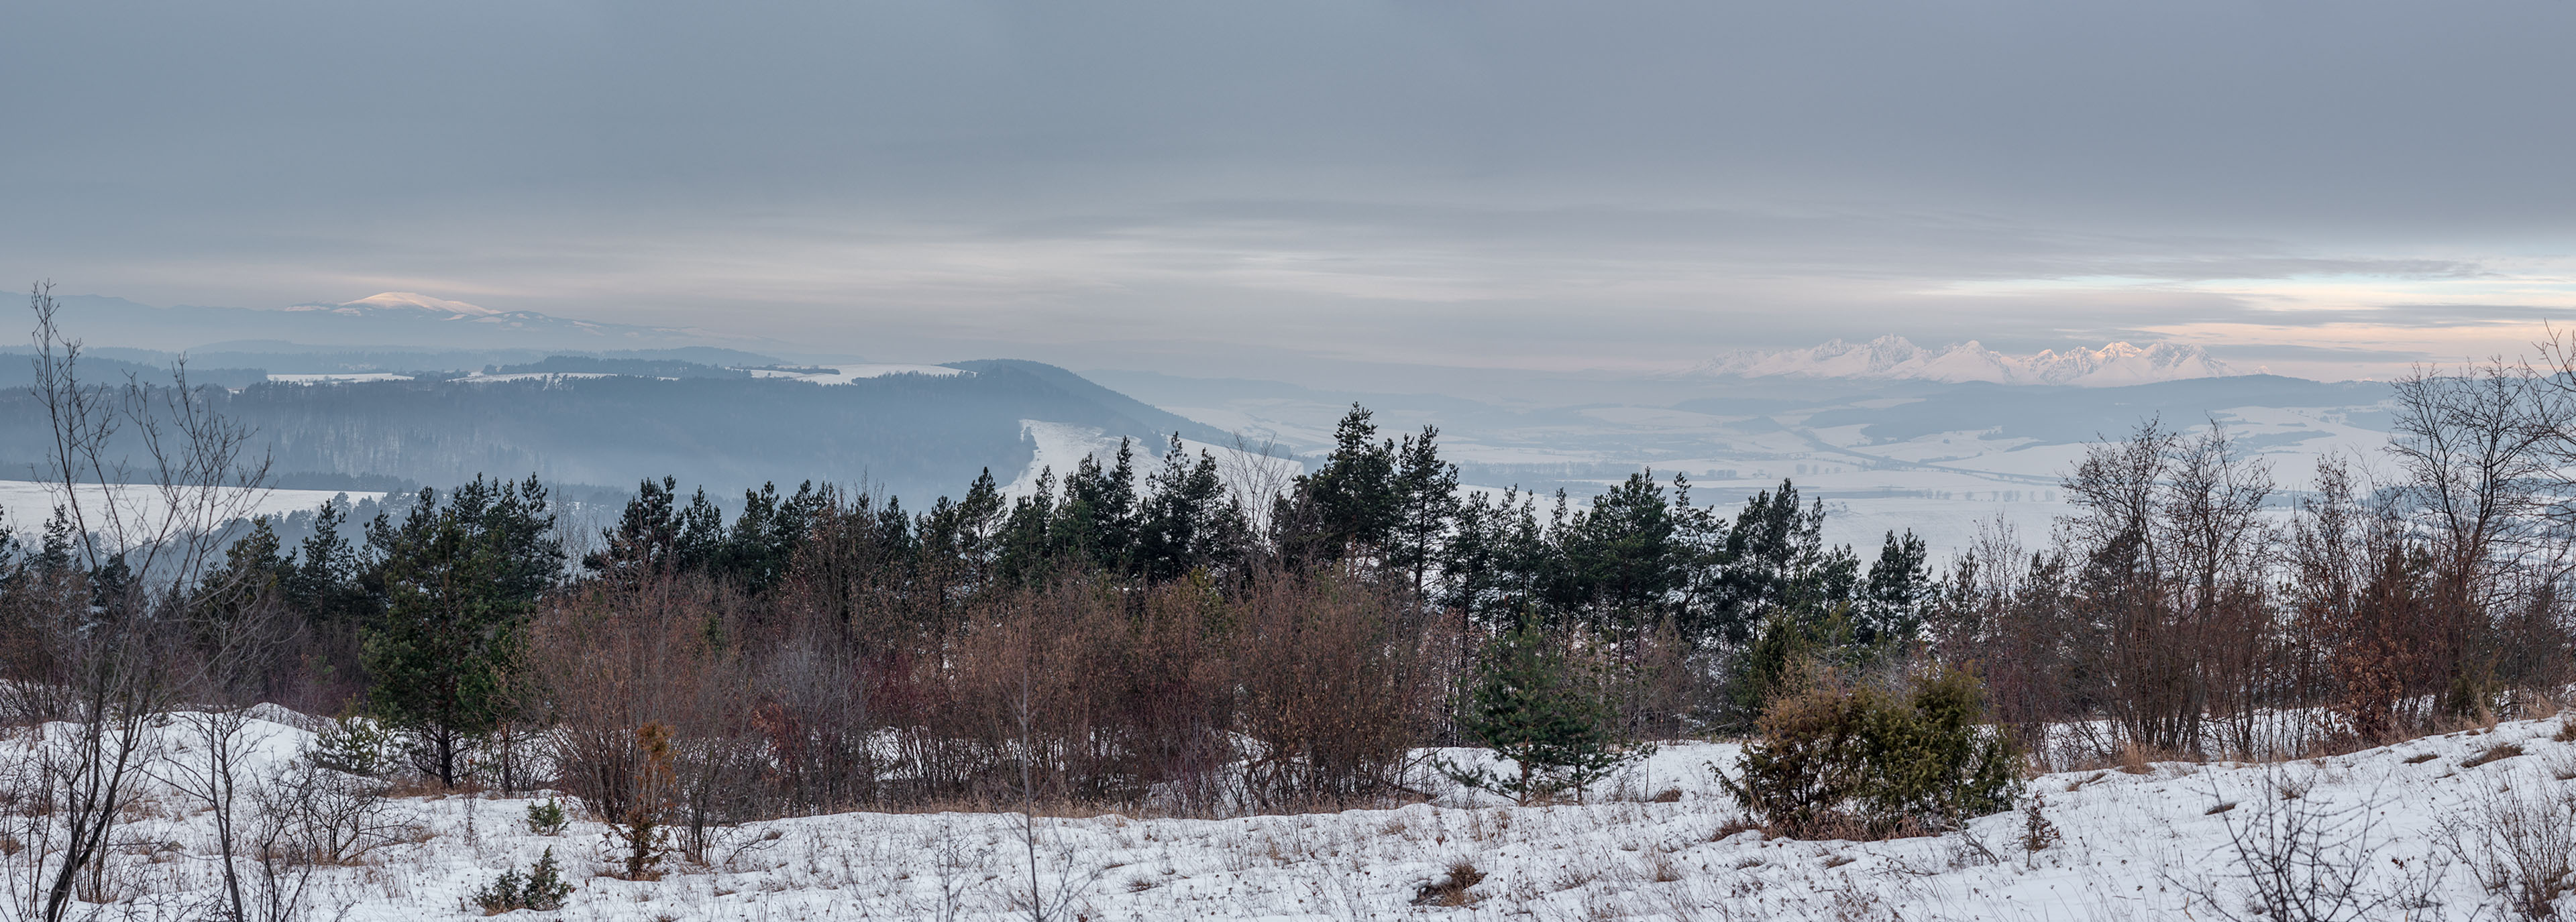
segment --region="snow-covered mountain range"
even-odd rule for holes
[[[1811,348],[1784,350],[1734,350],[1699,368],[1701,374],[1744,377],[1792,376],[1879,379],[1911,379],[1953,383],[1977,381],[2005,384],[2036,384],[2105,387],[2241,374],[2196,346],[2162,343],[2141,347],[2118,341],[2096,349],[2043,350],[2034,354],[2012,355],[1988,349],[1975,340],[1931,349],[1892,334],[1859,344],[1837,339]]]
[[[325,311],[348,316],[359,316],[373,310],[419,311],[448,315],[450,319],[503,316],[504,312],[465,302],[439,298],[411,292],[385,292],[357,300],[335,304],[315,302],[288,306],[288,311]]]

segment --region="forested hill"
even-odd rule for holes
[[[392,476],[426,484],[454,484],[481,474],[534,472],[550,482],[617,486],[667,474],[719,494],[773,480],[789,486],[802,479],[881,488],[914,504],[956,491],[986,467],[1007,483],[1034,457],[1021,429],[1023,419],[1092,427],[1156,444],[1176,431],[1193,440],[1224,442],[1227,434],[1153,408],[1052,366],[1020,361],[959,362],[959,375],[895,374],[827,386],[786,379],[558,377],[510,381],[378,381],[312,385],[262,382],[234,392],[209,391],[226,415],[254,427],[275,451],[274,471]],[[43,440],[41,409],[23,387],[0,392],[0,462],[22,472]]]

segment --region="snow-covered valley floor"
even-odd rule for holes
[[[1474,806],[1455,795],[1397,809],[1222,819],[1040,818],[1031,833],[1016,814],[845,814],[754,823],[727,833],[704,866],[676,862],[659,881],[615,880],[602,824],[578,821],[555,837],[528,831],[528,799],[472,795],[395,798],[388,814],[411,829],[350,865],[318,868],[306,899],[316,919],[413,920],[477,916],[468,896],[507,867],[525,868],[551,847],[576,887],[555,918],[613,920],[1027,919],[1032,901],[1067,920],[1306,919],[1917,919],[2102,920],[2246,918],[2247,850],[2263,853],[2261,830],[2304,821],[2326,872],[2347,868],[2374,909],[2347,918],[2514,918],[2480,881],[2488,833],[2518,815],[2568,828],[2576,753],[2554,720],[2515,722],[2335,757],[2269,765],[2160,763],[2139,774],[2112,769],[2042,775],[2026,785],[2062,838],[2040,851],[2025,848],[2026,813],[1982,817],[1958,834],[1877,842],[1767,840],[1744,826],[1706,766],[1733,763],[1732,744],[1670,743],[1619,786],[1627,799],[1547,807]],[[197,918],[217,884],[212,828],[203,805],[161,790],[116,828],[107,904],[82,906],[102,918]],[[305,742],[301,730],[257,722],[254,770],[266,770]],[[1464,865],[1483,875],[1447,906],[1416,901]],[[11,849],[10,893],[23,900],[36,850]],[[175,741],[159,756],[175,766],[194,755]],[[2322,898],[2330,885],[2299,877]]]

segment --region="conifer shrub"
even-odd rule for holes
[[[1524,806],[1572,791],[1578,795],[1624,765],[1651,752],[1653,747],[1625,745],[1614,730],[1611,702],[1606,699],[1596,665],[1575,658],[1530,623],[1501,635],[1488,647],[1458,722],[1462,732],[1516,767],[1512,773],[1497,773],[1480,766],[1464,767],[1439,759],[1436,767],[1461,786],[1505,796]]]
[[[531,833],[546,836],[560,835],[566,827],[569,819],[565,810],[557,799],[551,798],[541,802],[530,804],[527,810],[526,824]]]
[[[390,752],[398,741],[394,733],[373,719],[357,716],[341,716],[315,734],[308,756],[315,765],[347,774],[368,777],[382,777],[392,766]]]
[[[560,867],[549,847],[524,875],[514,868],[505,871],[489,884],[477,890],[473,902],[487,915],[496,915],[521,909],[548,911],[562,908],[573,888],[572,884],[562,878]]]
[[[1739,757],[1740,778],[1719,778],[1739,803],[1779,833],[1799,837],[1881,838],[1953,829],[1967,818],[2009,810],[2017,790],[2018,753],[2009,739],[1982,723],[1982,692],[1974,675],[1947,667],[1911,675],[1900,691],[1844,684],[1827,675],[1803,690],[1776,698],[1757,721],[1755,736]]]

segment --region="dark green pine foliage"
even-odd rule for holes
[[[381,605],[380,587],[370,588],[368,569],[358,549],[340,531],[349,507],[337,501],[324,503],[316,512],[313,534],[306,536],[284,577],[283,595],[303,613],[307,626],[329,636],[344,637],[357,630]]]
[[[1386,561],[1390,568],[1409,574],[1417,598],[1425,595],[1430,575],[1440,560],[1443,541],[1451,530],[1459,508],[1456,492],[1459,484],[1459,470],[1439,457],[1436,441],[1438,428],[1426,424],[1417,437],[1408,435],[1396,446],[1394,477],[1396,512],[1387,540]]]
[[[1668,496],[1647,471],[1631,475],[1622,485],[1596,497],[1589,510],[1569,514],[1555,533],[1560,552],[1547,581],[1547,603],[1589,630],[1627,637],[1662,620],[1684,616],[1683,604],[1700,555],[1693,539],[1697,518],[1687,504],[1687,480],[1675,479],[1676,498]]]
[[[1852,623],[1853,641],[1865,647],[1911,643],[1920,637],[1923,620],[1922,608],[1931,600],[1933,589],[1927,546],[1909,529],[1901,537],[1894,531],[1887,532],[1879,557],[1870,567]]]
[[[1065,479],[1049,530],[1050,554],[1093,572],[1123,572],[1135,551],[1137,500],[1132,443],[1122,438],[1112,466],[1104,468],[1096,457],[1086,456]]]
[[[1514,487],[1497,498],[1485,493],[1472,494],[1456,507],[1453,530],[1441,548],[1442,602],[1453,609],[1465,611],[1474,624],[1491,630],[1505,626],[1534,604],[1535,576],[1551,552],[1535,512],[1535,497]]]
[[[666,476],[658,483],[648,479],[641,482],[636,497],[628,502],[617,525],[602,531],[603,547],[583,559],[584,568],[629,586],[648,577],[673,575],[707,569],[724,553],[728,539],[721,513],[700,488],[686,507],[676,506],[676,479]]]
[[[1516,766],[1515,774],[1498,774],[1482,767],[1466,768],[1442,761],[1443,772],[1462,785],[1512,798],[1520,806],[1548,799],[1568,791],[1580,793],[1647,749],[1622,746],[1614,731],[1612,709],[1595,674],[1568,656],[1534,621],[1528,621],[1498,637],[1486,648],[1459,721],[1462,733]]]
[[[942,495],[915,527],[923,558],[921,566],[927,586],[942,604],[956,604],[988,583],[998,554],[1007,511],[997,480],[984,468],[960,501]]]
[[[559,576],[564,554],[552,531],[546,491],[533,476],[523,483],[477,479],[442,498],[425,488],[400,524],[381,513],[367,531],[386,605],[363,632],[363,662],[374,683],[368,705],[379,719],[417,739],[422,770],[448,785],[457,782],[465,748],[512,716],[515,703],[509,685],[525,654],[526,629],[540,595]]]
[[[1041,469],[1032,494],[1015,500],[1001,527],[995,564],[995,579],[1006,585],[1027,588],[1041,585],[1054,574],[1054,559],[1049,550],[1053,543],[1049,534],[1054,520],[1056,479],[1052,467]]]
[[[714,562],[714,570],[756,596],[776,586],[787,574],[799,545],[832,501],[829,489],[819,489],[810,481],[802,482],[793,495],[782,498],[774,483],[766,483],[757,491],[746,490],[744,505]]]
[[[1281,498],[1274,520],[1279,524],[1281,554],[1293,564],[1329,564],[1364,556],[1383,549],[1403,514],[1397,471],[1398,445],[1392,440],[1379,441],[1371,412],[1355,403],[1336,428],[1336,446],[1320,469],[1298,478],[1288,497]]]
[[[274,617],[282,609],[281,592],[293,570],[293,560],[281,553],[282,543],[267,517],[254,517],[250,532],[228,545],[223,563],[208,569],[196,588],[197,604],[190,608],[192,639],[209,662],[220,667],[239,667],[264,642],[279,635],[284,627]],[[235,668],[210,669],[216,678],[232,679]],[[238,690],[225,687],[226,694]]]
[[[74,562],[75,536],[65,507],[57,505],[43,528],[40,547],[30,563],[36,571],[47,576],[58,576],[69,572]]]
[[[0,595],[4,595],[12,589],[25,574],[31,563],[25,550],[6,520],[5,511],[0,511]]]
[[[1177,433],[1172,436],[1161,468],[1149,476],[1139,512],[1131,573],[1153,582],[1172,580],[1203,568],[1211,570],[1238,562],[1244,553],[1248,527],[1240,504],[1231,497],[1213,456],[1202,450],[1193,461]]]
[[[1742,644],[1770,613],[1786,612],[1804,625],[1821,625],[1850,599],[1859,581],[1859,563],[1848,547],[1826,547],[1821,536],[1825,512],[1821,499],[1802,509],[1796,487],[1785,479],[1776,492],[1766,491],[1750,499],[1726,533],[1714,577],[1703,639]]]

